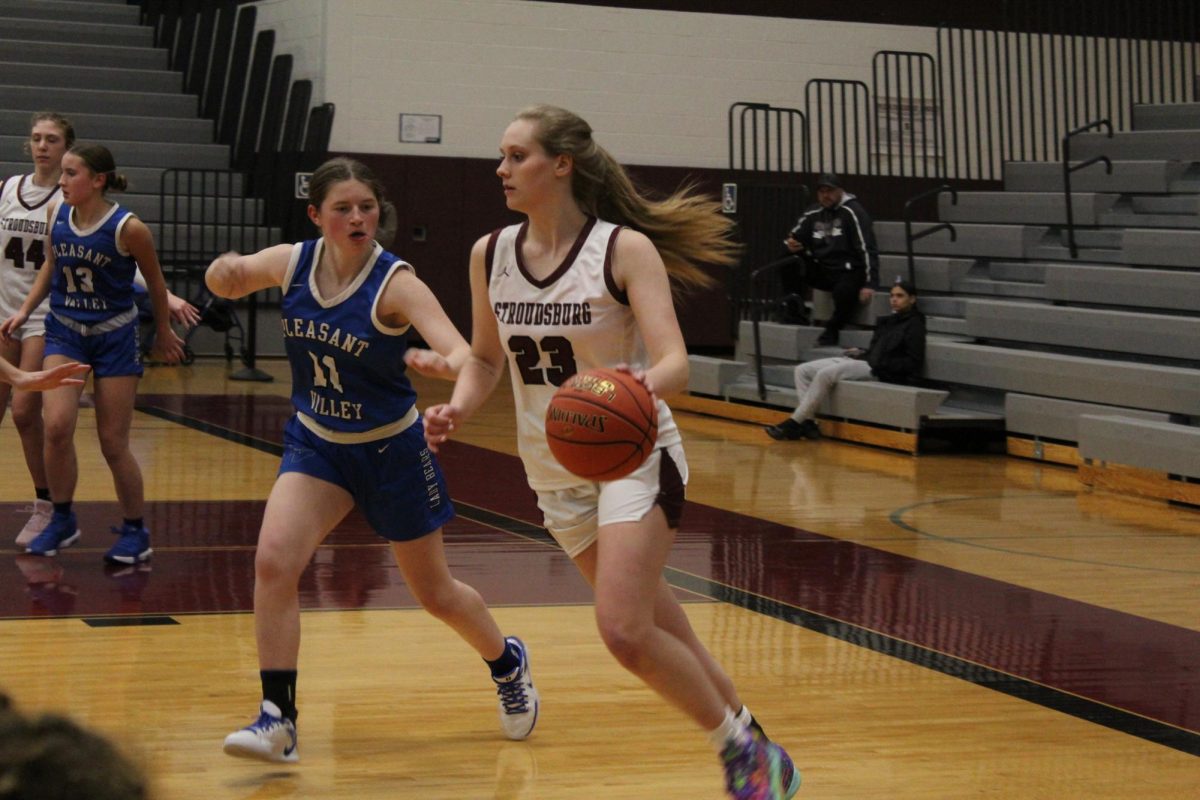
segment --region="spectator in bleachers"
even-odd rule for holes
[[[784,242],[789,251],[800,256],[797,269],[785,269],[782,275],[783,289],[793,302],[784,302],[788,312],[787,321],[802,322],[802,299],[805,287],[820,289],[833,294],[834,310],[818,340],[819,345],[837,345],[839,331],[853,318],[860,304],[869,303],[879,284],[879,260],[871,218],[855,196],[845,191],[840,178],[835,173],[825,172],[819,176],[817,186],[818,206],[803,214]]]
[[[926,337],[925,317],[916,307],[917,295],[915,286],[909,281],[897,279],[890,291],[889,302],[893,313],[878,318],[873,336],[867,350],[848,348],[843,356],[816,360],[800,364],[795,368],[794,377],[799,403],[792,415],[779,423],[765,428],[766,433],[775,440],[817,439],[820,435],[815,418],[818,407],[837,382],[843,380],[877,380],[890,383],[907,384],[915,382],[924,364]]]

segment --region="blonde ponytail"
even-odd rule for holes
[[[684,288],[709,285],[713,281],[698,265],[703,264],[731,265],[736,263],[740,248],[731,238],[733,222],[721,212],[721,206],[716,200],[698,193],[694,184],[689,183],[664,199],[654,200],[636,186],[619,162],[594,141],[589,124],[573,112],[551,105],[535,105],[522,110],[515,117],[536,123],[536,138],[549,155],[571,155],[574,163],[572,186],[573,196],[583,212],[613,223],[626,225],[646,235],[657,248],[673,281]]]

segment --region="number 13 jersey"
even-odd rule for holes
[[[546,409],[553,394],[571,375],[597,367],[612,367],[622,363],[645,369],[649,359],[627,296],[616,284],[612,272],[612,255],[620,226],[590,217],[564,261],[543,280],[531,276],[520,255],[528,224],[513,225],[493,232],[487,244],[488,297],[498,323],[500,338],[508,359],[518,422],[518,445],[531,489],[542,491],[566,488],[589,482],[566,471],[553,457],[546,442],[544,424]],[[656,448],[663,448],[681,442],[668,406],[658,399],[659,428]]]

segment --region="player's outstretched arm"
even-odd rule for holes
[[[75,386],[84,384],[84,376],[90,369],[89,365],[73,362],[38,371],[23,371],[0,356],[0,380],[13,386],[17,389],[30,392],[45,391],[63,386]]]
[[[282,285],[293,249],[293,244],[280,244],[249,255],[228,252],[217,257],[208,267],[205,274],[206,287],[215,295],[229,299],[238,299],[259,290]]]
[[[472,297],[472,336],[470,351],[461,367],[450,402],[429,407],[424,414],[426,440],[433,451],[443,442],[482,405],[498,383],[505,358],[496,319],[488,298],[487,278],[485,269],[487,237],[483,237],[475,243],[471,253],[470,278]]]

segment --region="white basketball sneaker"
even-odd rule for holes
[[[505,677],[493,678],[496,684],[499,701],[499,716],[502,729],[507,738],[514,740],[526,739],[532,732],[537,720],[539,709],[539,695],[532,681],[530,666],[526,647],[518,637],[507,637],[505,642],[515,648],[520,658],[520,665]]]
[[[298,762],[296,725],[290,720],[282,717],[281,709],[271,701],[263,700],[257,720],[250,725],[227,736],[224,741],[224,752],[233,756],[258,759],[273,762]]]
[[[49,525],[53,509],[52,502],[44,500],[36,499],[32,507],[32,515],[16,538],[15,543],[18,547],[24,548],[29,544]]]

